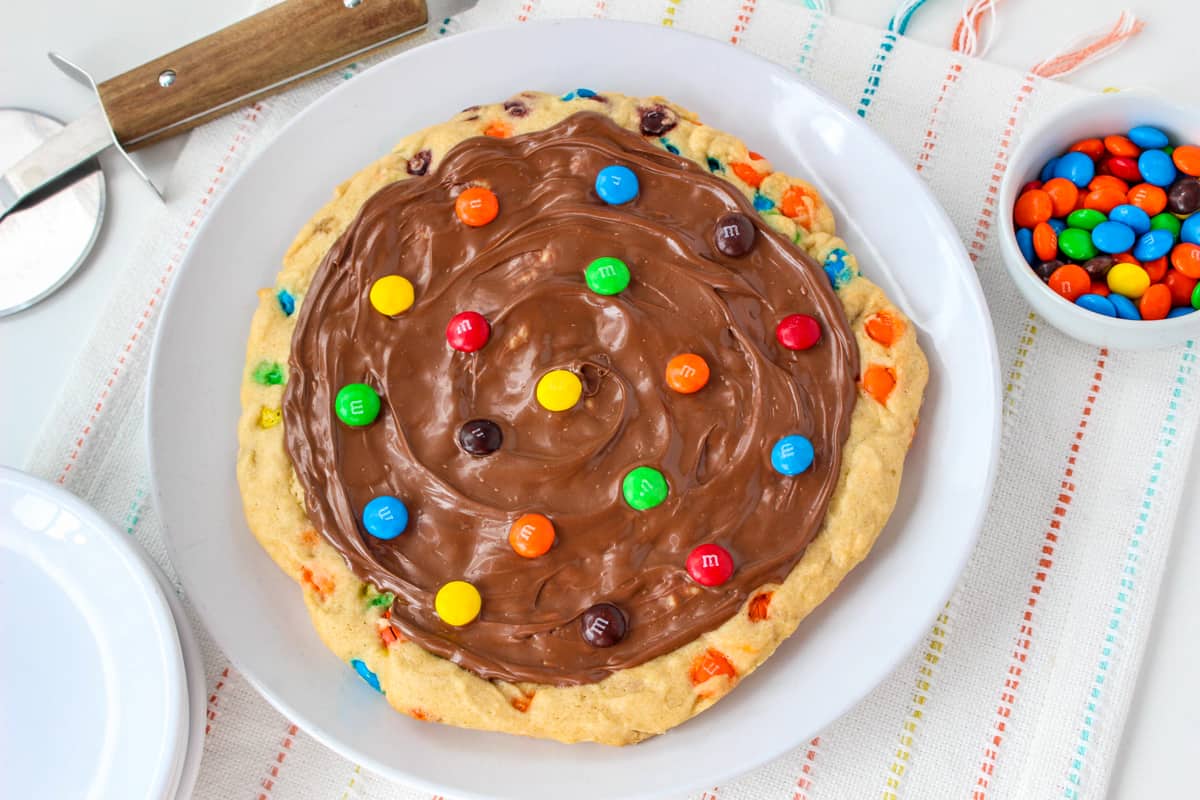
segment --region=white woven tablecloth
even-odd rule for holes
[[[865,117],[924,177],[946,208],[971,253],[993,315],[1005,386],[1003,450],[998,480],[980,543],[958,588],[918,649],[859,706],[806,745],[734,782],[704,792],[706,798],[1102,798],[1143,653],[1196,428],[1194,344],[1152,353],[1104,352],[1073,342],[1033,316],[1005,275],[996,245],[995,198],[1008,155],[1025,127],[1082,93],[1072,87],[905,40],[896,33],[857,26],[787,0],[483,0],[484,7],[433,28],[426,38],[545,16],[604,16],[664,24],[730,41],[789,67]],[[367,65],[360,65],[207,125],[193,133],[171,180],[169,202],[145,222],[146,238],[127,267],[27,466],[35,474],[58,480],[134,535],[168,571],[159,522],[149,498],[142,411],[149,347],[166,290],[198,226],[243,163],[304,105]],[[270,708],[205,636],[210,695],[205,755],[196,797],[207,799],[411,798],[418,794],[365,772],[325,748]]]

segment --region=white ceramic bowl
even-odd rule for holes
[[[1200,109],[1179,107],[1153,94],[1138,92],[1122,92],[1097,95],[1067,106],[1023,138],[1005,172],[1000,192],[1000,244],[1007,270],[1021,292],[1037,313],[1055,327],[1075,339],[1098,346],[1127,349],[1151,349],[1171,346],[1200,336],[1200,311],[1179,318],[1151,321],[1117,319],[1090,312],[1061,297],[1040,280],[1022,256],[1015,239],[1012,209],[1021,186],[1037,177],[1043,165],[1078,140],[1124,132],[1137,125],[1152,125],[1165,131],[1175,144],[1200,142]]]

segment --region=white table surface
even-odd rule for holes
[[[0,34],[0,105],[34,108],[65,120],[80,114],[93,99],[50,65],[44,54],[52,48],[77,61],[100,78],[108,77],[228,24],[248,12],[250,0],[58,0],[52,6],[34,2],[7,2]],[[109,152],[101,159],[108,179],[109,207],[104,229],[88,262],[58,294],[34,308],[0,321],[0,406],[4,420],[0,435],[0,464],[22,466],[55,397],[71,378],[70,368],[103,308],[116,276],[141,235],[138,220],[158,201],[118,157]],[[1200,662],[1200,641],[1193,615],[1200,609],[1200,582],[1191,578],[1200,571],[1200,492],[1193,492],[1183,505],[1155,623],[1110,790],[1111,798],[1168,797],[1183,793],[1200,737],[1200,696],[1192,690],[1195,663]],[[1200,104],[1195,32],[1200,29],[1200,3],[1171,0],[1139,0],[1135,9],[1148,24],[1145,31],[1117,53],[1067,79],[1088,88],[1143,86],[1171,94],[1181,103]],[[1120,0],[1059,0],[1003,4],[989,60],[1024,69],[1069,42],[1077,33],[1111,23],[1125,4]],[[909,37],[947,47],[960,0],[931,0],[910,26]],[[869,24],[884,25],[896,0],[832,0],[835,14]],[[165,180],[179,143],[169,143],[147,150],[145,161],[157,179]],[[1187,484],[1200,487],[1200,453],[1197,449]]]

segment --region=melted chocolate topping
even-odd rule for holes
[[[302,305],[294,335],[284,405],[287,445],[312,521],[360,578],[396,595],[390,621],[420,646],[489,679],[568,685],[589,683],[676,649],[728,620],[759,585],[784,580],[822,523],[834,487],[856,397],[857,345],[822,268],[764,224],[735,187],[594,113],[579,113],[549,129],[508,139],[472,138],[453,148],[428,175],[390,184],[371,197],[322,262]],[[456,578],[472,582],[483,595],[481,616],[460,629],[437,618],[432,600],[439,586]],[[352,382],[368,382],[382,395],[384,408],[375,423],[356,430],[339,423],[332,406],[339,387]],[[362,507],[380,493],[402,498],[412,514],[406,533],[392,541],[375,540],[360,527]],[[550,517],[558,534],[552,550],[536,559],[521,558],[507,543],[512,520],[529,511]],[[656,508],[636,512],[622,499],[622,477],[639,464],[657,467],[669,480],[670,497]],[[684,563],[693,547],[718,542],[732,553],[737,570],[721,587],[703,587],[689,579]],[[563,367],[583,378],[585,396],[567,412],[550,413],[533,398],[538,377]],[[490,341],[478,353],[455,352],[444,341],[447,319],[468,308],[482,313],[493,327]],[[409,278],[417,291],[414,307],[394,319],[374,311],[367,297],[373,281],[396,272]],[[454,196],[470,184],[490,187],[499,197],[500,216],[480,229],[463,226],[454,215]],[[684,351],[700,354],[712,369],[709,384],[695,395],[676,394],[663,381],[667,360]],[[615,603],[629,623],[623,639],[607,647],[592,646],[581,633],[581,616],[598,603]],[[771,469],[770,451],[777,439],[797,432],[814,442],[816,463],[802,475],[787,478]],[[593,191],[596,172],[611,164],[627,164],[640,178],[640,196],[626,205],[609,207]],[[823,323],[823,339],[809,351],[788,352],[773,337],[776,321],[791,313],[810,313]],[[633,273],[629,287],[611,298],[588,291],[583,268],[600,255],[621,257]],[[751,251],[735,259],[716,249],[714,221],[730,211],[744,214],[757,228]],[[488,419],[502,427],[503,446],[484,457],[469,455],[456,440],[464,422]]]

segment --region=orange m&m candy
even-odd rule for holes
[[[862,387],[872,398],[882,405],[886,405],[888,399],[895,387],[897,381],[895,372],[892,368],[877,364],[872,364],[867,368],[862,377]]]
[[[1153,320],[1164,319],[1170,311],[1172,303],[1171,291],[1164,284],[1154,284],[1147,288],[1138,301],[1138,308],[1143,320]]]
[[[1079,141],[1074,144],[1070,147],[1070,152],[1081,152],[1093,159],[1093,161],[1101,157],[1105,151],[1104,143],[1099,138],[1092,138]]]
[[[1053,203],[1049,194],[1041,189],[1025,191],[1017,200],[1014,209],[1014,219],[1019,227],[1032,228],[1039,223],[1048,221],[1052,217]]]
[[[1040,189],[1049,195],[1052,203],[1052,216],[1057,217],[1065,217],[1074,209],[1079,195],[1079,190],[1074,183],[1064,178],[1053,178],[1044,184]]]
[[[512,132],[511,126],[504,122],[500,121],[496,121],[489,124],[484,131],[484,135],[495,138],[506,138],[510,136]]]
[[[464,224],[474,227],[482,226],[491,222],[498,214],[498,199],[492,191],[486,188],[477,186],[468,188],[459,194],[455,202],[455,213]]]
[[[710,371],[706,362],[701,356],[690,353],[674,356],[668,363],[666,370],[666,381],[669,387],[680,394],[689,394],[697,392],[707,384],[710,376]]]
[[[1125,192],[1114,187],[1105,186],[1088,193],[1084,199],[1084,207],[1088,209],[1095,209],[1107,214],[1115,207],[1125,202]]]
[[[1033,247],[1038,258],[1044,262],[1054,258],[1058,250],[1058,239],[1056,231],[1047,222],[1037,224],[1033,232]]]
[[[546,553],[554,543],[555,535],[553,524],[545,515],[531,513],[520,516],[512,525],[509,535],[509,543],[515,552],[525,558],[536,558]]]
[[[1091,285],[1090,275],[1080,266],[1075,264],[1067,264],[1055,270],[1047,281],[1051,289],[1069,301],[1073,302],[1080,296],[1089,292]]]
[[[750,165],[743,162],[735,162],[730,165],[735,174],[746,183],[753,187],[757,188],[762,182],[765,176]]]
[[[1175,148],[1172,154],[1172,159],[1176,167],[1182,172],[1191,176],[1200,176],[1200,146],[1192,145],[1182,145]]]
[[[1089,191],[1095,191],[1104,188],[1110,188],[1125,193],[1129,191],[1129,185],[1123,180],[1108,173],[1103,175],[1098,175],[1089,183],[1088,187]]]
[[[1200,279],[1200,246],[1190,243],[1182,243],[1175,246],[1170,254],[1170,262],[1180,273],[1189,278]]]
[[[783,194],[780,201],[780,209],[784,215],[794,219],[803,227],[811,226],[811,213],[815,206],[815,202],[810,192],[799,186],[791,186]]]
[[[868,336],[873,340],[886,347],[891,347],[899,336],[903,333],[905,327],[903,322],[885,310],[880,311],[868,318],[864,326]]]
[[[1103,143],[1108,152],[1114,156],[1135,158],[1140,155],[1141,149],[1128,138],[1124,136],[1116,135],[1111,135],[1104,138]]]
[[[1141,209],[1149,216],[1154,216],[1160,213],[1167,207],[1167,196],[1163,188],[1147,183],[1142,183],[1130,188],[1126,196],[1127,202]]]

